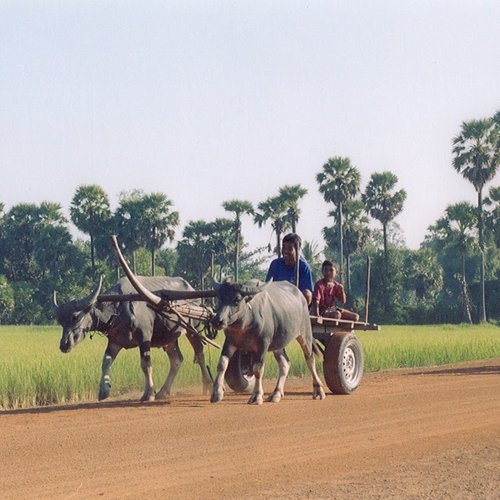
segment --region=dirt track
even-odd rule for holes
[[[176,395],[170,403],[139,404],[132,400],[4,412],[0,413],[0,497],[5,498],[136,498],[140,497],[185,498],[229,497],[320,498],[498,498],[500,490],[500,359],[487,361],[421,370],[394,371],[365,375],[361,388],[351,396],[328,396],[325,401],[311,401],[309,379],[288,380],[286,398],[279,404],[267,403],[260,407],[245,405],[246,396],[228,393],[221,404],[211,406],[206,397],[185,393]],[[268,381],[266,391],[274,385]]]

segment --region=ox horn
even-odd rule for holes
[[[110,236],[111,243],[115,253],[116,257],[130,282],[140,295],[148,302],[156,306],[160,305],[161,299],[159,296],[153,293],[141,284],[128,265],[119,247],[118,241],[115,235]]]
[[[54,289],[53,294],[53,300],[52,311],[54,316],[56,316],[58,315],[59,307],[57,301],[57,293]]]
[[[163,298],[163,300],[183,300],[216,297],[216,291],[214,290],[201,291],[189,290],[185,291],[171,290],[160,290],[158,295],[150,291],[142,284],[129,267],[119,247],[118,241],[115,235],[111,235],[110,239],[117,258],[127,277],[132,285],[143,299],[155,306],[160,306]]]
[[[97,287],[89,295],[82,299],[78,301],[76,301],[75,306],[76,310],[83,310],[87,308],[96,303],[96,302],[101,290],[103,281],[103,277],[101,274]]]
[[[264,290],[271,284],[272,280],[271,278],[271,280],[265,283],[254,286],[249,286],[243,285],[241,288],[241,295],[244,296],[254,295]]]

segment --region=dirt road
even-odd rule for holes
[[[40,409],[0,412],[0,497],[5,498],[140,498],[257,498],[500,498],[500,359],[486,361],[435,368],[366,374],[360,389],[351,396],[329,396],[323,401],[311,401],[309,379],[288,380],[286,398],[279,404],[267,403],[259,407],[245,405],[247,396],[228,393],[221,404],[211,405],[206,398],[189,392],[177,394],[170,403],[141,404],[128,400]],[[269,380],[266,391],[274,386]]]

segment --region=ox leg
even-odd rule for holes
[[[202,379],[203,393],[205,395],[209,394],[212,384],[212,380],[208,371],[203,349],[203,345],[199,337],[187,332],[187,337],[194,350],[194,357],[195,361],[200,367]]]
[[[102,363],[101,379],[100,380],[99,387],[98,400],[100,401],[105,399],[109,397],[110,393],[111,386],[110,379],[110,370],[111,366],[122,347],[109,341],[107,347],[105,351]]]
[[[169,359],[169,371],[166,380],[164,384],[160,390],[156,395],[156,399],[167,399],[170,395],[173,382],[182,364],[184,358],[179,348],[178,339],[164,347],[164,351],[166,352]]]
[[[144,392],[141,398],[141,401],[154,401],[155,397],[154,385],[153,380],[152,374],[151,355],[151,341],[142,341],[139,346],[140,347],[141,363],[141,367],[143,371],[145,378],[145,387]]]
[[[273,354],[278,364],[279,370],[279,375],[278,379],[277,384],[272,394],[269,396],[268,401],[278,403],[284,396],[284,387],[287,376],[290,368],[290,364],[288,359],[285,353],[284,349],[275,350]]]
[[[265,359],[268,349],[269,343],[260,346],[259,351],[256,356],[253,366],[253,372],[256,378],[253,392],[251,396],[248,401],[248,404],[256,404],[260,405],[263,404],[264,397],[263,384],[262,384],[264,372],[265,363]]]
[[[321,380],[318,375],[316,369],[315,361],[312,349],[312,345],[308,345],[300,334],[297,339],[303,351],[306,362],[311,373],[313,378],[313,399],[320,398],[321,400],[325,399],[325,394]]]
[[[228,343],[227,338],[224,343],[220,359],[219,360],[217,368],[217,374],[213,384],[211,399],[211,403],[215,403],[219,402],[223,399],[224,389],[224,376],[228,366],[230,359],[236,351],[236,347]]]

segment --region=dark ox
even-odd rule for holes
[[[184,329],[179,323],[177,316],[173,314],[158,314],[144,302],[137,301],[103,302],[98,301],[102,283],[102,277],[99,284],[89,296],[81,300],[58,305],[54,296],[54,313],[63,330],[60,346],[61,352],[68,353],[85,338],[86,333],[90,331],[99,331],[109,339],[102,363],[102,373],[99,386],[99,401],[110,396],[110,367],[122,348],[140,347],[141,365],[145,378],[145,389],[140,401],[151,401],[155,399],[151,361],[151,347],[162,347],[169,358],[170,368],[164,384],[156,396],[157,400],[169,397],[172,384],[184,358],[179,349],[178,340],[181,334],[185,332],[195,352],[195,361],[200,365],[204,389],[207,393],[211,385],[211,380],[206,367],[202,344],[199,337]],[[152,292],[164,289],[187,291],[193,291],[192,287],[183,278],[171,277],[137,277],[141,284]],[[106,293],[116,295],[132,294],[136,291],[127,278],[123,278]]]
[[[313,378],[313,398],[325,399],[325,395],[321,381],[316,371],[312,347],[313,339],[307,303],[299,289],[285,281],[255,286],[247,286],[226,282],[216,285],[218,301],[217,310],[211,324],[218,329],[223,329],[226,338],[218,365],[217,375],[213,385],[211,403],[217,403],[223,399],[224,377],[230,359],[237,349],[248,351],[254,354],[253,372],[256,378],[254,390],[248,402],[250,404],[262,404],[264,395],[262,383],[266,353],[272,350],[279,366],[279,377],[275,388],[267,401],[279,402],[284,395],[284,386],[290,365],[284,350],[285,346],[294,339],[298,341],[302,349],[308,366]]]

